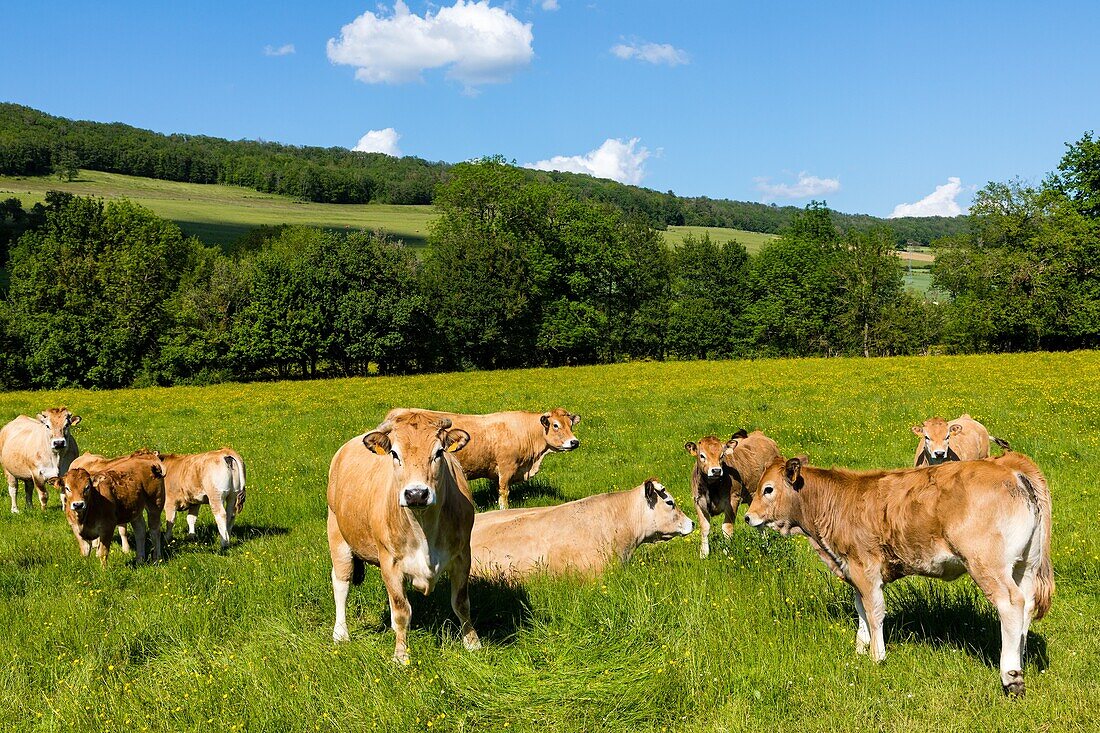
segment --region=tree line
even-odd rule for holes
[[[236,185],[316,202],[347,203],[433,204],[435,189],[452,168],[446,163],[352,151],[345,148],[300,147],[260,141],[233,141],[198,135],[164,135],[118,123],[107,124],[58,118],[21,105],[0,104],[0,175],[45,175],[54,173],[71,179],[80,168],[174,181]],[[630,217],[641,217],[657,229],[678,225],[718,226],[775,234],[789,225],[800,210],[796,207],[695,197],[683,197],[580,174],[519,169],[525,181],[559,185],[575,197],[611,205]],[[833,212],[834,221],[841,230],[867,231],[885,225],[892,233],[895,244],[927,244],[936,238],[960,232],[965,223],[959,218],[929,217],[883,220],[874,217]]]
[[[202,383],[233,379],[294,378],[602,363],[626,360],[906,354],[1097,347],[1100,343],[1100,185],[1100,148],[1089,134],[1070,147],[1058,171],[1040,186],[992,183],[977,195],[966,232],[936,242],[935,290],[926,297],[903,288],[902,265],[888,229],[842,231],[823,203],[803,208],[777,238],[751,258],[741,244],[691,236],[671,250],[645,218],[572,193],[568,186],[533,178],[495,158],[454,166],[433,194],[439,211],[423,258],[381,232],[333,232],[310,228],[264,227],[230,255],[205,246],[138,205],[55,192],[31,212],[3,207],[9,227],[18,218],[23,232],[12,242],[6,268],[10,282],[0,306],[0,383],[4,388]]]

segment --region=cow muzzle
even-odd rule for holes
[[[938,459],[942,459],[947,457],[948,451],[944,450],[936,450],[932,452],[933,457]]]
[[[570,451],[575,449],[579,447],[579,440],[575,438],[562,442],[561,451]]]
[[[713,467],[708,470],[708,476],[712,478],[716,478],[722,475],[722,467]]]
[[[404,489],[401,493],[399,502],[401,506],[411,508],[421,508],[429,506],[434,503],[435,496],[431,488],[425,485],[414,485]]]
[[[56,438],[52,440],[52,446],[53,450],[58,451],[64,450],[67,445],[67,440],[64,438]]]
[[[745,520],[747,524],[752,527],[757,528],[762,527],[765,523],[763,519],[753,516],[747,513],[745,516]]]
[[[81,513],[85,508],[87,504],[83,501],[76,501],[68,504],[68,505],[74,512]]]

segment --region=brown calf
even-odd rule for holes
[[[1024,694],[1022,659],[1030,620],[1042,617],[1049,608],[1054,588],[1050,551],[1051,531],[1051,497],[1045,477],[1027,456],[1011,452],[998,457],[921,468],[864,472],[806,467],[797,459],[777,459],[766,471],[745,519],[751,526],[769,526],[785,534],[804,534],[825,563],[852,587],[859,620],[856,638],[857,653],[870,652],[875,662],[885,659],[883,623],[885,615],[884,584],[911,574],[953,580],[967,571],[999,612],[1002,642],[1000,662],[1001,683],[1006,694]]]
[[[406,639],[411,610],[405,591],[405,579],[426,596],[443,573],[450,576],[452,608],[460,620],[462,638],[467,649],[478,649],[481,644],[471,622],[468,589],[470,562],[470,536],[475,508],[456,454],[471,440],[465,431],[452,428],[449,419],[439,419],[432,414],[406,410],[382,423],[377,429],[347,441],[331,460],[328,488],[328,532],[336,613],[333,640],[347,641],[346,601],[355,566],[366,562],[379,567],[389,598],[392,626],[396,635],[394,660],[405,665],[409,660]]]
[[[560,575],[570,573],[591,577],[603,572],[609,562],[626,563],[640,545],[690,534],[694,528],[693,522],[678,509],[673,498],[659,481],[651,478],[635,489],[597,495],[555,506],[515,510],[502,510],[479,513],[475,516],[471,539],[472,571],[476,576],[516,579],[538,572]]]
[[[32,504],[32,489],[37,489],[39,502],[42,509],[46,508],[48,500],[47,481],[62,475],[69,470],[71,463],[78,453],[78,447],[70,429],[81,422],[81,418],[63,406],[42,411],[32,418],[20,415],[0,429],[0,459],[11,500],[11,513],[18,513],[17,500],[17,482],[23,480],[27,507]]]
[[[203,503],[210,505],[220,537],[222,550],[228,548],[235,518],[245,503],[245,464],[237,452],[228,448],[196,454],[159,454],[165,468],[166,514],[166,532],[168,539],[172,537],[176,511],[187,510],[188,538],[194,538],[198,512]]]
[[[938,416],[925,420],[923,424],[912,427],[912,432],[920,438],[914,455],[914,466],[929,465],[937,465],[947,461],[976,460],[990,456],[990,440],[994,441],[1004,449],[1009,449],[1006,442],[991,436],[985,426],[964,413],[958,418],[949,422]]]
[[[483,415],[430,411],[419,411],[438,420],[449,419],[454,428],[463,430],[470,435],[469,444],[458,458],[467,479],[488,478],[498,493],[500,509],[508,509],[509,488],[511,484],[529,480],[537,473],[544,457],[550,452],[567,452],[578,448],[579,442],[572,430],[580,421],[580,417],[560,407],[541,414],[521,411],[501,412]],[[387,420],[407,411],[403,408],[396,408],[387,414]]]

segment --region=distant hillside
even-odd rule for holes
[[[119,123],[76,121],[50,115],[19,104],[0,103],[0,175],[45,175],[59,168],[85,169],[187,183],[235,185],[320,203],[431,204],[436,186],[446,174],[451,164],[412,157],[396,158],[382,154],[357,152],[342,148],[300,147],[260,141],[232,141],[211,137],[181,134],[165,135]],[[526,171],[533,179],[554,180],[568,187],[578,197],[605,202],[631,214],[642,215],[656,227],[679,226],[718,227],[777,234],[801,208],[700,197],[689,198],[573,173]],[[835,212],[834,220],[843,229],[866,229],[883,224],[893,231],[898,242],[928,243],[940,237],[957,233],[965,227],[965,218],[928,217],[885,220],[873,216]]]

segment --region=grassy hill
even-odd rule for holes
[[[1100,506],[1095,477],[1100,470],[1100,352],[963,357],[622,364],[602,367],[145,390],[0,394],[2,419],[64,403],[84,417],[76,432],[81,448],[114,455],[142,446],[189,452],[232,444],[248,461],[248,498],[229,552],[217,554],[209,511],[202,514],[198,544],[177,539],[161,565],[134,568],[116,550],[105,573],[94,558],[82,559],[53,495],[49,511],[0,512],[0,601],[6,617],[0,652],[9,663],[0,679],[0,730],[218,730],[557,731],[936,731],[1087,730],[1100,715],[1095,663],[1100,656],[1100,542],[1094,529]],[[803,539],[755,532],[740,522],[727,542],[715,528],[710,559],[698,559],[699,535],[641,548],[632,563],[591,584],[539,578],[516,588],[475,582],[471,592],[473,617],[486,648],[471,654],[461,648],[445,582],[429,597],[412,596],[411,668],[396,668],[382,582],[373,567],[349,598],[350,643],[332,645],[333,606],[325,531],[325,483],[329,458],[345,440],[375,425],[393,404],[478,411],[563,405],[582,415],[580,451],[548,457],[535,480],[512,491],[518,506],[556,503],[661,477],[682,506],[689,506],[687,440],[758,426],[774,437],[788,455],[806,450],[817,465],[908,466],[915,441],[908,427],[928,416],[969,412],[1036,460],[1049,477],[1054,503],[1053,559],[1058,588],[1051,614],[1031,627],[1026,699],[1003,699],[996,668],[999,633],[994,611],[967,577],[951,584],[910,578],[887,590],[887,662],[880,666],[854,654],[855,615],[849,589],[827,571]],[[484,480],[471,485],[481,510],[493,502]]]

